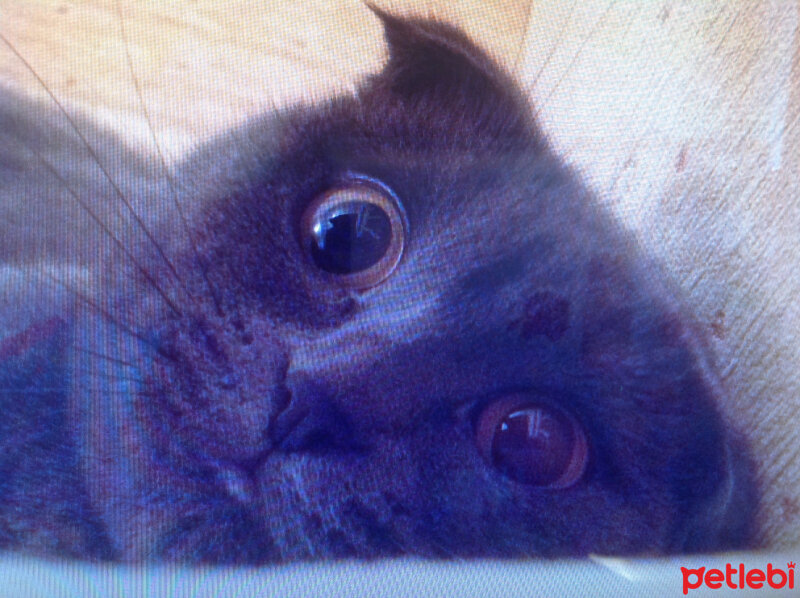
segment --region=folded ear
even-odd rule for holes
[[[521,116],[530,112],[523,95],[512,80],[488,54],[478,47],[461,31],[449,25],[432,20],[396,17],[368,3],[369,8],[381,19],[389,51],[389,60],[381,75],[394,93],[409,98],[434,95],[438,100],[452,99],[470,105],[484,107],[491,105],[497,110],[512,110]]]

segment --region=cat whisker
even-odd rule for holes
[[[77,370],[93,377],[98,377],[107,380],[126,381],[141,384],[145,384],[145,379],[137,376],[117,374],[106,371],[91,371],[87,369]],[[86,354],[100,359],[106,362],[122,365],[135,371],[138,371],[137,366],[132,363],[122,359],[83,347],[79,346],[75,347],[75,352]]]
[[[158,156],[162,172],[170,190],[170,194],[180,220],[182,228],[187,236],[197,264],[200,269],[203,278],[208,288],[218,316],[223,317],[223,313],[218,295],[217,289],[212,284],[208,276],[208,266],[201,258],[194,237],[188,224],[184,210],[178,197],[174,179],[167,165],[163,150],[156,135],[152,120],[142,93],[140,82],[134,70],[127,34],[119,0],[115,4],[118,16],[121,36],[125,50],[128,68],[136,94],[140,109],[145,119],[152,140],[153,146]]]
[[[88,369],[81,369],[72,371],[83,376],[91,377],[92,381],[98,381],[106,383],[104,390],[108,388],[113,388],[113,386],[107,386],[111,384],[124,382],[142,386],[145,384],[145,380],[135,377],[111,374],[104,372],[99,372]],[[125,389],[119,389],[118,392],[123,392]],[[130,390],[125,392],[130,392]]]
[[[108,226],[91,208],[68,183],[57,169],[44,158],[39,152],[34,149],[29,147],[29,151],[34,154],[43,166],[58,180],[79,205],[127,258],[134,264],[137,269],[145,278],[162,298],[175,315],[180,315],[180,311],[164,290],[158,284],[147,269],[139,263],[135,257],[120,239],[112,232]]]
[[[146,382],[144,380],[136,377],[113,374],[105,372],[99,372],[87,369],[82,369],[74,371],[77,373],[89,376],[94,380],[98,380],[106,382],[129,382],[142,385]]]
[[[53,92],[33,67],[1,32],[0,39],[18,59],[44,90],[75,133],[90,156],[112,188],[115,194],[128,210],[138,226],[155,248],[159,255],[175,278],[183,288],[187,296],[191,296],[184,282],[178,274],[173,264],[167,257],[164,251],[142,219],[125,196],[119,186],[101,160],[94,148],[89,142],[73,118]],[[179,312],[172,302],[168,301],[170,307]]]
[[[38,271],[56,284],[60,285],[78,299],[104,318],[108,322],[114,326],[118,327],[124,332],[141,341],[155,350],[158,354],[166,359],[171,360],[170,356],[164,352],[162,348],[152,339],[147,337],[136,331],[133,327],[114,316],[80,291],[74,288],[62,279],[48,272],[42,266]]]
[[[133,363],[126,360],[96,351],[85,347],[79,346],[76,347],[76,351],[87,354],[102,358],[108,361],[134,368],[136,367]]]

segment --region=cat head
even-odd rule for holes
[[[262,117],[224,135],[196,154],[180,173],[182,203],[202,199],[186,225],[172,217],[160,236],[166,252],[146,243],[134,266],[117,267],[116,324],[98,324],[103,351],[114,345],[131,370],[88,398],[90,403],[111,402],[124,423],[90,420],[86,452],[106,468],[92,488],[94,504],[128,555],[235,561],[404,554],[432,556],[512,556],[656,553],[733,548],[748,542],[753,498],[746,460],[717,408],[724,398],[694,324],[626,233],[594,203],[592,194],[547,145],[523,93],[497,64],[461,32],[439,22],[398,18],[373,8],[384,25],[389,54],[386,66],[351,95]],[[129,291],[134,276],[148,292]]]

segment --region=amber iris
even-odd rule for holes
[[[588,455],[587,442],[582,428],[576,419],[563,410],[532,400],[523,395],[514,395],[499,400],[486,407],[479,418],[477,437],[478,445],[486,460],[502,474],[522,484],[555,489],[569,487],[579,480],[584,473]]]
[[[364,289],[377,285],[391,275],[401,258],[405,243],[408,225],[398,198],[389,190],[376,182],[357,179],[346,185],[332,189],[316,198],[305,211],[301,225],[303,241],[311,261],[316,268],[333,276],[344,285],[357,289]]]

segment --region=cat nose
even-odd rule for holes
[[[331,451],[356,452],[363,450],[363,446],[359,443],[347,418],[330,399],[330,393],[318,382],[305,373],[290,373],[287,378],[286,385],[290,395],[289,401],[286,407],[274,420],[269,432],[274,450],[289,453],[307,452],[312,453],[327,453]]]

